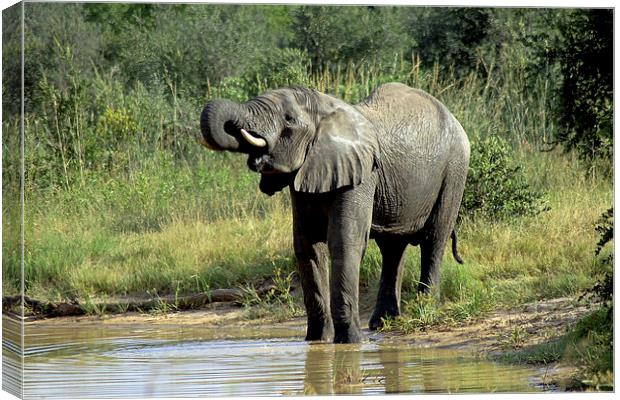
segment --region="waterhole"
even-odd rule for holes
[[[107,323],[82,323],[68,322],[64,324],[26,324],[24,337],[23,394],[24,398],[99,398],[233,396],[327,394],[347,394],[499,392],[533,392],[541,390],[532,384],[535,369],[495,363],[462,351],[426,348],[385,339],[379,334],[368,333],[369,341],[358,345],[309,344],[303,341],[304,326],[258,328],[210,326],[114,325]],[[3,368],[3,389],[18,393],[16,376],[21,368],[17,336],[11,333],[11,323],[4,319]]]

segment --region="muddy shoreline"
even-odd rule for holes
[[[431,326],[413,333],[391,332],[380,333],[382,341],[405,341],[415,346],[432,347],[440,347],[469,350],[492,355],[529,346],[551,340],[559,336],[589,311],[588,307],[578,303],[575,298],[560,298],[525,304],[517,308],[491,312],[477,318],[456,323]],[[251,319],[247,317],[246,309],[230,302],[211,303],[198,310],[187,310],[161,314],[130,312],[119,314],[104,314],[100,316],[86,315],[38,319],[27,322],[29,324],[75,324],[86,325],[90,323],[117,325],[147,324],[176,325],[190,326],[195,325],[238,326],[301,325],[305,324],[305,317],[294,318],[283,321],[275,316]],[[517,329],[521,333],[518,341],[514,341],[514,333]],[[369,316],[362,313],[361,320],[366,321]]]

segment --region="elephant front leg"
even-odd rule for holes
[[[332,256],[332,275],[330,280],[331,298],[331,311],[334,327],[334,343],[357,343],[361,341],[363,337],[360,327],[358,302],[359,300],[359,266],[363,252],[360,248],[342,248],[339,246],[330,247],[330,253]]]
[[[332,341],[334,330],[330,310],[329,273],[329,263],[327,241],[327,220],[325,215],[313,208],[311,199],[292,193],[294,245],[298,269],[308,321],[306,340],[311,341]]]
[[[331,313],[335,329],[334,343],[356,343],[361,341],[363,337],[360,327],[358,301],[359,303],[359,275],[360,265],[367,246],[370,228],[372,212],[372,203],[366,204],[355,201],[342,201],[333,211],[330,217],[328,233],[329,250],[332,263],[330,280],[331,304]]]
[[[312,244],[306,244],[302,245],[303,249],[296,251],[298,270],[300,277],[307,316],[307,334],[305,340],[310,341],[320,340],[321,341],[330,341],[333,337],[334,330],[330,312],[328,262],[327,245],[323,242],[319,242]]]

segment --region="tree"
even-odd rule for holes
[[[337,64],[350,62],[359,63],[391,60],[404,49],[409,51],[411,41],[402,28],[398,9],[393,7],[363,7],[305,6],[293,10],[294,19],[293,26],[297,47],[307,52],[315,70]]]
[[[141,82],[147,86],[165,81],[174,82],[178,88],[192,95],[204,95],[208,82],[215,84],[228,77],[240,77],[245,75],[249,68],[261,54],[266,53],[277,46],[278,32],[273,32],[274,21],[270,16],[271,6],[187,5],[182,8],[168,5],[159,7],[153,17],[155,29],[140,29],[132,31],[132,35],[124,35],[124,45],[119,51],[119,61],[128,83]]]
[[[436,62],[445,67],[454,65],[458,71],[470,71],[476,64],[479,50],[484,43],[490,26],[490,15],[492,11],[490,8],[412,8],[408,14],[407,23],[410,35],[416,39],[415,52],[419,55],[424,65],[429,68]]]
[[[559,27],[562,37],[553,55],[555,60],[560,63],[563,79],[560,91],[561,102],[556,112],[560,127],[557,141],[562,144],[566,150],[576,150],[583,159],[590,162],[600,158],[611,161],[613,148],[613,10],[603,9],[579,9],[572,12],[569,18],[562,20]]]

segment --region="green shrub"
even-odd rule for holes
[[[421,56],[421,60],[426,67],[430,67],[437,62],[444,67],[450,65],[456,64],[459,72],[466,73],[475,68],[479,60],[479,50],[487,38],[487,34],[490,28],[490,15],[493,9],[487,8],[449,8],[429,7],[413,9],[407,22],[411,35],[417,39],[415,49]]]
[[[601,252],[607,243],[611,242],[613,239],[613,229],[614,225],[613,212],[613,207],[605,212],[599,219],[595,227],[596,232],[599,232],[600,238],[596,246],[595,255],[598,256]]]
[[[317,71],[335,67],[340,63],[363,63],[388,60],[398,53],[404,50],[409,52],[413,42],[413,38],[404,32],[401,16],[405,10],[391,7],[307,6],[303,6],[292,10],[294,18],[292,26],[295,36],[295,43],[298,48],[307,51],[312,62],[312,68]]]
[[[238,102],[242,102],[246,101],[251,97],[248,91],[248,84],[247,80],[239,77],[225,77],[220,83],[212,93],[213,98],[223,98],[234,101]]]
[[[574,344],[571,346],[570,357],[576,361],[578,366],[578,370],[577,377],[583,386],[590,387],[594,386],[601,390],[608,390],[613,387],[613,379],[609,380],[610,372],[613,372],[613,323],[609,311],[606,307],[602,307],[580,320],[571,335]]]
[[[526,215],[535,215],[545,210],[547,206],[542,194],[531,189],[520,166],[516,164],[510,155],[510,149],[506,141],[497,136],[492,136],[472,143],[472,148],[469,173],[463,199],[462,208],[464,214],[473,215],[480,214],[495,218],[502,218]]]
[[[589,298],[589,302],[596,300],[603,302],[599,308],[578,322],[574,333],[578,340],[576,350],[579,360],[581,383],[587,386],[594,386],[598,389],[609,390],[610,384],[613,389],[613,380],[608,379],[613,368],[613,248],[611,254],[602,257],[601,261],[606,271],[601,279],[590,289],[585,292],[584,296]],[[599,240],[596,246],[595,255],[599,257],[606,244],[613,240],[613,208],[609,208],[598,220],[595,229],[599,234]]]
[[[603,302],[603,305],[609,309],[610,319],[609,323],[612,324],[611,317],[613,313],[613,260],[614,256],[613,247],[608,255],[601,255],[607,244],[613,240],[613,231],[614,227],[613,212],[613,207],[604,212],[597,222],[595,229],[599,236],[599,240],[596,245],[595,254],[604,270],[603,276],[592,288],[587,291],[585,295],[591,295]]]

